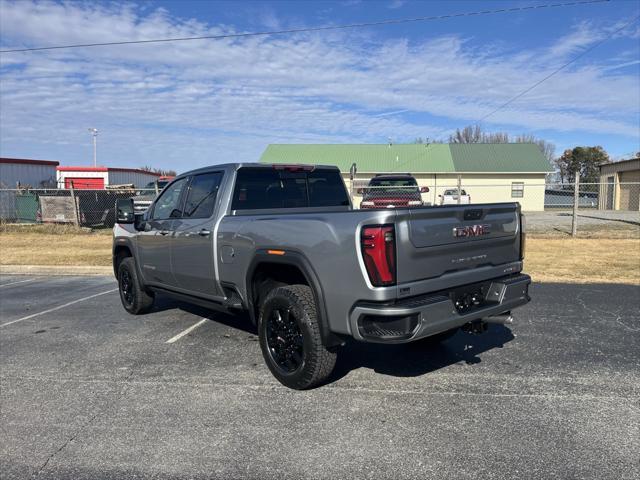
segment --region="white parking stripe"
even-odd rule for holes
[[[12,282],[1,284],[0,283],[0,288],[17,284],[25,283],[30,282],[37,280],[40,280],[37,278],[31,278],[33,279],[29,279]]]
[[[188,334],[209,320],[208,318],[203,318],[198,322],[165,342],[170,344],[175,342],[184,336]]]
[[[0,324],[0,328],[16,323],[26,320],[58,310],[77,303],[110,293],[117,291],[117,288],[103,292],[92,295],[75,300],[41,312],[36,313],[2,324]]]

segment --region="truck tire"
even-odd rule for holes
[[[142,314],[148,312],[152,307],[154,300],[153,295],[144,290],[139,281],[133,257],[127,257],[120,262],[118,269],[118,282],[120,298],[123,306],[128,313],[135,315]]]
[[[288,285],[275,288],[269,292],[260,307],[258,330],[260,344],[263,356],[268,367],[277,380],[287,387],[299,390],[311,388],[324,382],[332,372],[336,362],[337,354],[335,349],[327,349],[322,342],[318,317],[314,296],[310,287],[305,285]]]

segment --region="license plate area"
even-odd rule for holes
[[[498,302],[493,296],[494,286],[499,284],[490,281],[469,285],[452,290],[449,294],[450,298],[459,314],[466,314]]]
[[[459,314],[467,314],[479,309],[492,306],[520,298],[526,298],[528,302],[528,289],[529,281],[523,282],[521,277],[524,277],[520,275],[498,281],[489,281],[468,285],[454,289],[449,292],[449,296]]]

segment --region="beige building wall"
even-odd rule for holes
[[[607,210],[623,210],[640,211],[640,160],[634,159],[632,160],[624,161],[607,164],[600,167],[599,209]]]
[[[471,203],[519,202],[522,206],[523,211],[544,211],[545,183],[545,173],[525,174],[479,174],[467,173],[460,174],[462,188],[471,198]],[[446,189],[457,188],[458,174],[413,174],[419,185],[429,187],[430,192],[422,194],[423,202],[433,205],[440,205],[440,197]],[[373,174],[357,173],[355,180],[353,199],[354,207],[358,209],[363,197],[356,192],[356,186],[365,186]],[[522,184],[522,197],[512,197],[512,189],[515,183]],[[352,192],[352,185],[348,173],[343,175],[347,188]]]

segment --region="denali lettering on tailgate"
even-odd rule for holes
[[[453,236],[457,238],[464,237],[474,237],[489,234],[490,232],[490,224],[484,224],[482,225],[476,225],[460,227],[453,227]]]

